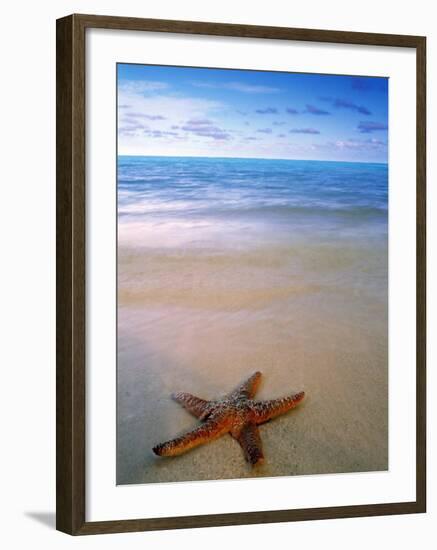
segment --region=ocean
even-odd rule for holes
[[[117,484],[384,470],[388,467],[387,432],[388,166],[384,164],[258,159],[119,156],[118,161],[118,367]],[[159,459],[151,453],[152,446],[196,425],[196,421],[169,398],[172,391],[188,391],[210,399],[226,392],[255,370],[261,370],[266,378],[259,397],[274,397],[304,388],[308,397],[304,406],[265,428],[266,464],[254,473],[246,466],[238,445],[228,437],[173,459]]]
[[[252,229],[262,225],[262,232],[268,229],[285,231],[291,229],[305,232],[310,228],[316,229],[318,233],[339,230],[353,231],[366,229],[373,235],[381,230],[386,232],[388,201],[388,168],[386,164],[373,164],[336,162],[221,158],[152,157],[118,157],[118,211],[120,227],[130,222],[146,223],[148,227],[171,222],[186,229],[199,227],[211,229],[221,224],[237,229]],[[188,236],[192,244],[200,244],[201,237],[197,234]]]

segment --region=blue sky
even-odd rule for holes
[[[370,162],[387,162],[388,116],[388,80],[382,78],[254,71],[118,64],[118,154],[131,155],[203,156],[335,160]]]

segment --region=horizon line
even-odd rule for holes
[[[121,154],[117,153],[117,157],[136,157],[143,158],[147,157],[154,158],[189,158],[220,159],[249,160],[263,160],[286,161],[318,162],[339,162],[353,164],[377,164],[388,165],[388,161],[371,161],[357,160],[358,161],[343,160],[310,159],[294,158],[284,158],[262,157],[238,157],[230,156],[190,155],[152,155],[130,154]]]

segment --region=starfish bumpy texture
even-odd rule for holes
[[[181,436],[158,445],[153,448],[154,453],[160,456],[173,456],[178,455],[202,444],[215,439],[227,433],[237,440],[244,452],[247,461],[252,465],[260,463],[264,460],[260,435],[257,426],[296,407],[304,397],[304,391],[287,397],[264,401],[255,401],[253,398],[259,386],[261,379],[261,372],[256,372],[235,390],[220,400],[207,401],[187,393],[180,392],[172,395],[173,399],[179,403],[203,423],[193,430]]]

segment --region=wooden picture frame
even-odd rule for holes
[[[426,233],[426,38],[418,36],[412,36],[258,26],[85,15],[71,15],[57,21],[57,200],[57,383],[57,529],[72,535],[92,534],[263,523],[415,513],[426,512]],[[417,231],[416,296],[417,303],[416,424],[416,499],[410,502],[285,510],[174,517],[86,522],[85,481],[86,477],[85,454],[86,405],[85,394],[85,330],[86,308],[85,284],[86,246],[85,219],[86,198],[85,177],[86,152],[85,143],[85,32],[90,28],[270,39],[407,48],[416,50],[417,121],[416,156]]]

